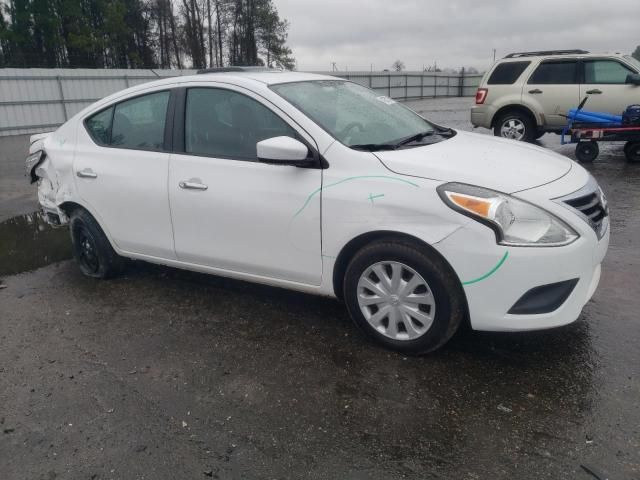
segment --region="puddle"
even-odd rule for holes
[[[68,227],[53,228],[47,224],[39,212],[8,219],[0,223],[0,277],[14,274],[39,268],[71,257],[71,242]]]

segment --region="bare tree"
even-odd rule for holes
[[[392,69],[397,72],[403,71],[405,68],[405,63],[400,60],[396,60],[392,65]]]

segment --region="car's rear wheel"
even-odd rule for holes
[[[346,270],[344,284],[344,298],[350,314],[356,325],[374,340],[389,348],[408,354],[423,354],[435,350],[448,341],[458,328],[465,315],[465,303],[461,285],[450,267],[439,257],[409,243],[392,240],[376,242],[363,248],[353,257]]]
[[[92,215],[84,209],[77,209],[70,217],[70,227],[73,255],[83,274],[89,277],[104,279],[116,276],[122,272],[125,264],[124,259],[115,252],[103,231]]]
[[[534,123],[530,116],[520,111],[513,111],[502,114],[497,120],[494,125],[494,135],[501,137],[519,141],[532,142],[535,140],[538,132]]]

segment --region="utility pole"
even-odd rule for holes
[[[494,47],[493,52],[493,61],[495,64],[496,58],[496,50]]]

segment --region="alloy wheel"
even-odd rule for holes
[[[501,127],[501,135],[502,137],[520,141],[525,137],[526,131],[526,126],[520,119],[516,118],[511,118],[504,121]]]

